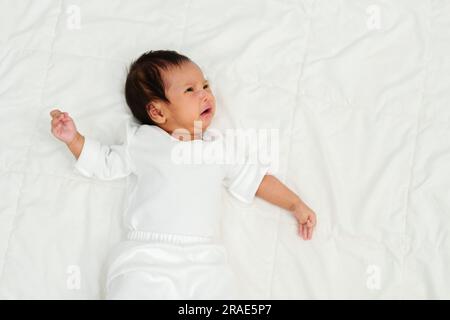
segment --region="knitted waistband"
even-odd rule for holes
[[[135,230],[128,232],[127,237],[128,240],[137,241],[155,242],[159,242],[175,244],[196,244],[216,242],[213,237],[200,236],[184,235],[179,234],[161,233]]]

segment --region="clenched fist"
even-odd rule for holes
[[[294,207],[293,213],[298,223],[298,229],[299,235],[303,236],[303,240],[311,240],[313,231],[316,225],[316,215],[307,205],[302,202],[298,202]]]
[[[67,144],[69,144],[76,138],[77,134],[77,130],[73,119],[69,116],[67,112],[62,112],[57,109],[55,109],[50,112],[52,118],[51,123],[51,131],[54,136],[58,139],[62,141]]]

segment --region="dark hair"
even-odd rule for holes
[[[165,93],[165,85],[162,77],[161,70],[166,71],[175,66],[179,66],[186,62],[191,61],[189,58],[174,51],[164,50],[159,50],[155,51],[150,51],[143,54],[135,61],[131,64],[126,81],[125,88],[125,95],[126,101],[134,117],[143,124],[156,125],[148,114],[146,108],[149,103],[156,101],[170,102]]]

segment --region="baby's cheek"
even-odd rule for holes
[[[199,120],[199,117],[198,108],[192,108],[186,114],[184,119],[185,119],[184,121],[188,127],[193,127],[194,123],[194,122]]]

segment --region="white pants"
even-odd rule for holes
[[[237,282],[228,262],[227,252],[224,246],[216,243],[166,243],[155,241],[125,241],[119,245],[111,255],[108,269],[106,295],[106,299],[184,299],[188,300],[197,299],[237,299]]]

